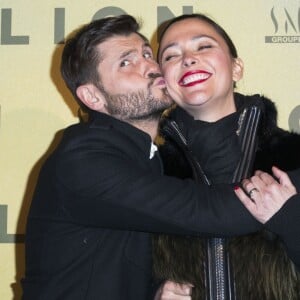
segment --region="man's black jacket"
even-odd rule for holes
[[[243,234],[257,230],[260,226],[250,215],[235,196],[232,187],[223,185],[213,189],[204,185],[198,186],[191,180],[182,180],[162,175],[159,158],[149,159],[151,141],[150,136],[128,124],[101,113],[95,113],[89,122],[72,126],[66,130],[59,146],[46,162],[41,171],[29,215],[26,236],[26,273],[23,282],[24,300],[53,300],[57,299],[72,300],[95,299],[116,300],[149,299],[154,288],[151,271],[151,251],[150,232],[159,232],[209,236],[214,235],[230,236]]]

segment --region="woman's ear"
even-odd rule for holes
[[[241,58],[235,58],[233,62],[233,72],[232,77],[234,82],[236,82],[240,80],[243,76],[244,64]]]
[[[99,112],[103,111],[105,104],[105,100],[103,96],[95,85],[91,84],[86,84],[79,86],[76,91],[77,96],[86,106],[92,110],[99,111]]]

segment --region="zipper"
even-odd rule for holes
[[[207,241],[207,254],[206,277],[206,284],[208,292],[206,296],[206,300],[226,300],[224,299],[232,300],[231,296],[225,296],[227,295],[231,295],[228,284],[229,277],[228,258],[226,247],[227,242],[225,238],[209,238]],[[180,130],[176,122],[172,120],[168,120],[168,122],[164,129],[176,143],[185,149],[186,157],[193,169],[194,180],[199,183],[204,183],[208,185],[212,185],[204,172],[199,162],[195,157],[191,150],[188,148],[187,141],[185,137]]]
[[[207,254],[206,279],[206,285],[208,288],[208,293],[205,300],[235,300],[235,295],[234,281],[231,272],[229,255],[227,249],[227,240],[224,238],[209,238],[207,241]],[[244,178],[249,176],[251,168],[253,165],[255,151],[257,143],[257,132],[261,117],[261,112],[260,108],[256,106],[253,106],[249,109],[246,108],[240,116],[239,127],[237,133],[241,140],[241,147],[242,155],[233,177],[233,182],[237,182]],[[193,170],[194,178],[196,182],[211,185],[211,183],[204,172],[199,162],[187,145],[187,140],[180,130],[177,124],[174,120],[168,120],[167,125],[164,127],[167,133],[184,149],[186,154],[185,156]]]
[[[193,175],[196,182],[200,183],[204,183],[208,185],[211,185],[211,183],[204,172],[199,162],[195,157],[193,153],[189,148],[185,137],[180,130],[177,124],[174,120],[167,120],[166,127],[165,125],[164,129],[175,142],[179,145],[185,150],[184,153],[188,153],[185,156],[189,163],[193,171]]]
[[[247,122],[244,122],[244,118],[247,111],[246,109],[241,116],[243,119],[240,123],[240,127],[238,130],[239,134],[243,132],[241,139],[241,148],[242,154],[241,159],[238,166],[235,171],[233,178],[233,182],[238,182],[245,178],[250,176],[251,167],[253,166],[254,158],[255,158],[254,153],[256,148],[257,142],[257,134],[260,121],[261,117],[261,111],[259,107],[253,105],[250,110]]]

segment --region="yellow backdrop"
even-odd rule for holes
[[[142,31],[155,44],[156,39],[155,30],[158,24],[167,19],[183,13],[200,12],[206,13],[222,25],[233,39],[245,64],[245,75],[238,88],[242,93],[262,93],[276,101],[279,112],[279,123],[282,127],[300,132],[300,91],[299,87],[300,71],[300,23],[299,16],[300,0],[254,0],[250,1],[230,0],[142,1],[138,0],[91,0],[87,1],[57,0],[48,1],[32,0],[1,0],[0,55],[0,240],[0,299],[20,299],[20,280],[24,271],[24,247],[23,242],[26,216],[39,169],[45,157],[53,148],[60,129],[77,121],[77,106],[73,103],[71,95],[64,86],[59,74],[59,61],[64,37],[79,26],[95,18],[126,13],[139,17],[144,23]]]

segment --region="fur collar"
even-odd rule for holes
[[[230,240],[228,245],[234,276],[237,300],[280,300],[284,299],[291,300],[300,300],[300,275],[296,271],[294,266],[288,257],[279,240],[271,234],[265,231],[258,233]],[[204,272],[206,259],[206,239],[165,235],[154,236],[153,242],[154,270],[156,277],[163,280],[168,279],[178,282],[189,282],[195,285],[192,300],[205,300],[205,276]],[[287,170],[300,167],[300,135],[288,132],[277,127],[277,113],[275,105],[272,101],[260,95],[246,96],[235,93],[235,101],[238,112],[251,105],[256,105],[260,107],[263,114],[259,134],[259,143],[254,168],[269,171],[273,164],[283,169]],[[168,120],[175,120],[184,135],[186,134],[190,123],[195,120],[180,108],[175,107],[164,116],[161,127],[162,138],[169,142],[163,144],[160,151],[167,174],[183,178],[191,178],[192,171],[186,162],[184,155],[185,149],[175,143],[166,126]]]

